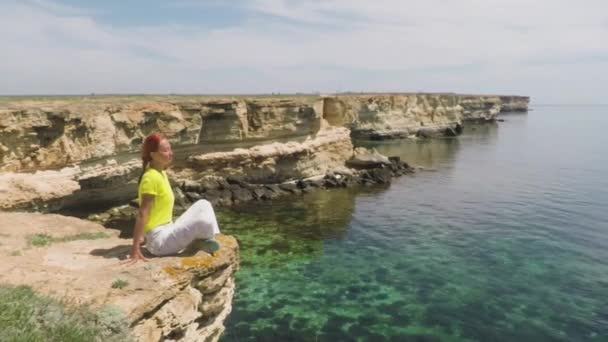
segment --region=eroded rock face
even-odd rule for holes
[[[326,97],[324,105],[324,117],[330,124],[347,126],[351,128],[354,137],[377,140],[397,138],[403,138],[414,136],[421,128],[434,130],[440,132],[448,128],[452,128],[462,123],[462,109],[458,104],[458,96],[453,94],[376,94],[372,95],[343,95],[332,97]]]
[[[21,171],[59,168],[93,159],[104,158],[124,152],[134,151],[140,148],[142,138],[154,131],[162,131],[176,144],[196,143],[201,125],[201,117],[180,111],[178,106],[170,103],[146,101],[123,103],[115,103],[68,101],[54,101],[50,103],[31,101],[8,103],[7,108],[0,108],[0,171]]]
[[[343,167],[345,162],[352,155],[353,147],[347,128],[336,127],[324,130],[313,137],[302,142],[273,143],[260,145],[247,149],[236,149],[230,152],[209,153],[197,156],[193,156],[188,159],[188,166],[181,175],[177,172],[177,178],[197,180],[210,175],[236,176],[254,183],[265,183],[280,182],[288,179],[309,177],[325,173],[329,170],[336,169]]]
[[[530,97],[524,96],[500,96],[501,101],[502,103],[501,112],[524,112],[528,111],[529,101],[530,103]]]
[[[499,96],[461,96],[459,99],[459,106],[462,107],[462,119],[465,121],[475,121],[482,122],[495,120],[502,107],[502,102]]]
[[[222,98],[197,96],[183,97],[83,97],[74,99],[33,100],[27,99],[3,102],[0,108],[0,171],[30,171],[62,168],[125,154],[138,154],[143,137],[152,132],[160,132],[169,138],[175,147],[203,143],[240,142],[279,139],[288,139],[316,134],[329,126],[351,128],[353,136],[374,139],[401,138],[415,136],[420,129],[443,132],[447,129],[453,130],[465,120],[492,120],[499,111],[527,109],[529,98],[525,97],[460,95],[447,93],[443,94],[372,94],[325,96],[263,97],[226,97]]]
[[[3,235],[0,250],[3,260],[0,264],[0,283],[25,284],[44,294],[57,297],[69,303],[90,305],[94,308],[108,305],[117,308],[127,317],[134,337],[139,341],[217,341],[224,329],[223,322],[231,310],[231,303],[234,290],[234,273],[238,267],[238,246],[234,237],[221,235],[217,237],[223,247],[212,256],[203,252],[160,258],[151,257],[149,262],[129,266],[120,264],[119,259],[129,253],[131,240],[120,239],[98,224],[61,215],[22,213],[0,213],[0,231]],[[53,242],[47,246],[39,247],[28,245],[28,239],[34,234],[45,234],[60,239],[84,233],[94,234],[105,233],[109,236],[95,240],[77,240],[69,242]],[[123,287],[113,286],[118,280],[122,281]]]
[[[304,178],[324,174],[331,170],[339,170],[345,168],[345,161],[351,157],[353,148],[348,129],[340,127],[330,127],[300,142],[292,141],[284,143],[277,142],[259,145],[249,148],[237,148],[232,151],[207,153],[187,158],[185,166],[168,169],[170,179],[174,185],[190,180],[198,180],[212,176],[220,175],[224,177],[234,176],[255,183],[276,183],[291,179]],[[19,209],[52,212],[63,208],[86,207],[90,209],[123,204],[134,198],[137,191],[137,181],[141,171],[141,163],[136,157],[120,163],[113,160],[84,167],[75,167],[57,171],[50,170],[33,173],[10,173],[0,174],[0,209],[9,210]],[[225,197],[225,202],[231,202],[234,195],[242,199],[250,194],[235,195],[226,189],[219,189],[220,194],[216,197]]]
[[[133,197],[137,189],[136,183],[141,169],[141,162],[135,159],[121,163],[117,163],[113,160],[108,160],[103,164],[97,164],[85,167],[76,166],[64,168],[60,170],[51,170],[37,171],[32,173],[16,172],[0,173],[0,210],[24,210],[46,212],[53,212],[62,208],[78,206],[100,206],[127,201]]]
[[[37,101],[28,100],[9,102],[0,108],[0,171],[22,171],[58,168],[91,160],[110,157],[119,154],[138,152],[143,138],[151,132],[162,132],[175,146],[209,142],[244,141],[254,139],[267,139],[314,134],[321,128],[322,113],[314,108],[316,99],[303,97],[292,99],[273,98],[235,99],[220,99],[206,98],[170,101],[163,99],[157,101],[133,100],[118,98],[114,100],[98,100],[83,97],[81,101],[69,100]]]
[[[251,139],[272,139],[284,137],[305,135],[317,133],[321,126],[321,112],[314,110],[316,98],[299,97],[297,98],[261,98],[239,99],[223,99],[202,101],[193,100],[176,103],[180,110],[187,113],[200,116],[203,122],[199,136],[199,142],[241,141]]]
[[[80,170],[77,166],[56,171],[51,170],[43,171],[38,171],[34,173],[8,173],[0,174],[0,210],[16,209],[49,211],[62,206],[61,199],[71,195],[80,188],[78,182],[74,179]]]
[[[136,191],[136,181],[141,169],[139,155],[142,138],[152,132],[160,132],[171,140],[176,156],[176,164],[173,169],[177,182],[221,173],[221,176],[240,176],[253,183],[281,182],[290,179],[304,178],[339,170],[352,153],[351,137],[371,139],[387,139],[411,137],[430,138],[459,135],[462,131],[462,120],[492,121],[505,105],[512,109],[527,106],[528,97],[469,96],[453,94],[363,94],[358,95],[230,98],[196,97],[124,97],[106,98],[84,97],[76,99],[31,100],[5,101],[0,108],[0,209],[20,209],[49,211],[76,205],[105,206],[126,203]],[[230,196],[226,192],[219,197]]]

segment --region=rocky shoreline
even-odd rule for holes
[[[390,185],[393,178],[414,173],[416,169],[397,157],[386,157],[376,152],[372,153],[364,148],[357,148],[354,157],[346,163],[352,169],[344,169],[322,175],[280,183],[254,184],[238,178],[230,177],[225,178],[216,176],[208,177],[199,181],[186,180],[174,185],[174,191],[176,198],[176,212],[180,213],[184,211],[193,203],[201,199],[207,200],[215,207],[228,207],[252,201],[270,201],[290,196],[297,196],[324,189],[330,189],[362,186],[366,187],[373,186]],[[137,202],[133,200],[128,204],[120,205],[106,210],[88,215],[87,219],[101,224],[108,228],[119,229],[123,238],[131,236],[137,210]]]
[[[121,234],[102,241],[71,242],[43,249],[25,249],[25,255],[35,260],[23,267],[23,259],[11,259],[10,267],[22,269],[21,275],[31,273],[33,277],[0,276],[0,282],[31,285],[38,291],[51,294],[56,286],[64,286],[74,293],[119,274],[130,274],[130,281],[143,284],[153,278],[167,285],[143,301],[152,309],[135,309],[125,297],[119,296],[109,286],[95,293],[121,308],[130,318],[131,330],[139,341],[217,339],[223,330],[222,323],[230,311],[234,285],[234,273],[238,267],[238,246],[232,237],[224,237],[220,266],[216,265],[217,257],[204,254],[154,259],[152,265],[163,264],[152,274],[142,266],[129,271],[106,262],[127,255],[130,236],[137,207],[134,201],[141,164],[138,155],[142,139],[151,132],[160,132],[169,139],[175,152],[175,165],[168,171],[176,197],[176,215],[198,200],[206,199],[215,206],[231,206],[250,201],[271,201],[325,189],[358,186],[387,186],[393,178],[415,172],[415,167],[397,157],[384,156],[372,150],[354,146],[353,139],[379,140],[408,138],[425,139],[459,136],[468,121],[493,122],[500,112],[528,110],[529,97],[460,95],[448,94],[354,94],[319,96],[243,97],[166,96],[11,99],[0,102],[0,210],[78,215],[87,220],[49,214],[21,213],[1,213],[3,228],[14,242],[7,247],[21,246],[33,234],[65,234],[73,231],[103,231],[103,226],[118,229]],[[64,256],[52,265],[65,274],[100,264],[99,278],[81,278],[82,283],[72,283],[67,279],[45,283],[40,280],[57,252]],[[28,227],[22,232],[13,232],[16,223]],[[88,253],[95,248],[103,248],[107,253]],[[70,255],[79,261],[64,266]],[[198,285],[210,283],[214,289]],[[133,293],[147,288],[143,285]]]

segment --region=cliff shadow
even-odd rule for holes
[[[99,256],[103,257],[107,259],[114,259],[123,260],[127,259],[130,253],[131,248],[132,244],[126,244],[124,245],[118,245],[114,247],[105,249],[102,248],[94,249],[88,254],[95,256]],[[152,256],[143,249],[142,249],[146,257]]]
[[[387,156],[398,156],[404,161],[413,166],[418,166],[426,168],[436,168],[443,165],[452,163],[455,159],[460,148],[460,142],[458,138],[437,138],[433,139],[408,139],[381,141],[359,140],[354,140],[354,145],[357,147],[375,148],[378,152]]]
[[[348,232],[355,207],[357,194],[366,190],[354,188],[345,189],[317,190],[298,198],[282,199],[277,201],[246,203],[230,208],[222,208],[217,211],[217,217],[222,232],[237,237],[242,255],[242,266],[261,265],[271,268],[280,267],[290,262],[299,261],[304,262],[318,257],[323,254],[325,241],[343,239]],[[375,191],[382,191],[376,187]]]

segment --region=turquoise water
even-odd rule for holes
[[[608,134],[608,107],[552,107],[547,105],[527,114],[504,115],[505,122],[477,126],[469,125],[461,138],[426,141],[405,141],[377,144],[377,149],[428,169],[396,180],[390,187],[323,191],[270,203],[257,203],[218,213],[223,232],[236,235],[241,243],[241,262],[233,311],[228,320],[224,341],[547,341],[608,341]]]

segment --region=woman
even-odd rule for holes
[[[165,171],[172,163],[173,155],[169,141],[165,138],[158,134],[150,134],[144,141],[142,149],[143,170],[139,180],[138,192],[139,208],[136,220],[130,259],[134,263],[140,260],[147,260],[142,254],[140,246],[145,234],[146,247],[150,253],[159,256],[174,254],[180,252],[197,239],[201,239],[201,247],[206,251],[212,253],[218,250],[220,246],[218,242],[214,240],[214,236],[220,232],[213,208],[207,200],[200,200],[195,203],[174,222],[172,222],[174,199],[174,195]]]

